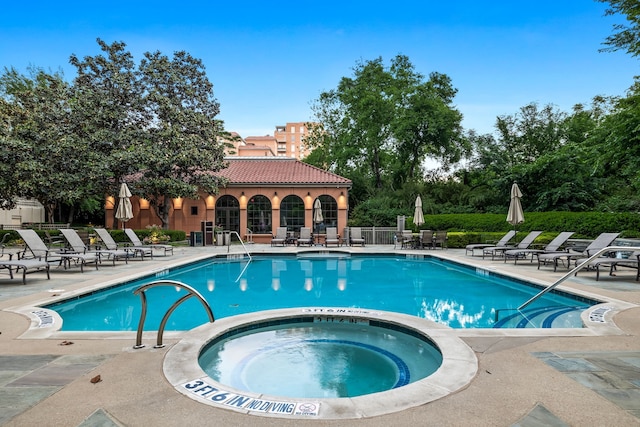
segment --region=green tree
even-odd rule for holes
[[[68,84],[64,81],[60,73],[50,74],[40,69],[32,69],[32,77],[23,76],[15,70],[6,70],[0,81],[4,93],[3,108],[3,136],[6,142],[3,146],[3,158],[12,162],[13,171],[3,175],[3,180],[14,182],[8,187],[14,196],[35,198],[45,206],[49,221],[53,221],[56,208],[62,204],[73,205],[81,202],[96,192],[92,184],[98,166],[92,169],[90,165],[96,165],[95,158],[87,146],[73,137],[69,130],[70,122],[70,113],[73,104]],[[12,196],[7,193],[5,201]],[[4,205],[12,205],[11,200]]]
[[[559,111],[550,104],[540,109],[536,103],[531,103],[520,108],[519,112],[513,115],[498,116],[496,123],[496,128],[498,132],[498,142],[503,146],[511,166],[534,161],[541,155],[553,151],[565,142],[562,125],[566,117],[565,113]]]
[[[146,127],[151,118],[144,109],[142,87],[133,57],[123,42],[115,42],[110,45],[98,38],[97,42],[103,54],[94,56],[86,56],[81,59],[74,54],[70,55],[70,63],[77,68],[77,75],[73,82],[72,90],[74,102],[71,114],[72,121],[70,130],[77,139],[87,145],[98,158],[102,169],[95,177],[96,194],[103,198],[105,194],[117,194],[120,183],[133,173],[138,171],[142,162],[143,152],[139,149],[141,141],[145,139]]]
[[[150,120],[147,124],[145,135],[140,147],[144,153],[142,166],[137,183],[137,192],[150,202],[165,228],[169,228],[169,216],[172,199],[181,197],[198,198],[200,191],[210,194],[216,193],[223,181],[211,173],[224,168],[224,144],[217,139],[222,134],[223,123],[215,118],[219,111],[219,105],[213,96],[213,85],[209,82],[202,62],[183,51],[175,53],[171,59],[159,52],[145,53],[140,65],[140,78],[144,91],[144,110],[150,113]]]
[[[607,47],[600,51],[609,52],[620,50],[624,50],[633,56],[640,56],[640,5],[637,0],[596,0],[600,2],[610,4],[609,8],[605,10],[605,15],[609,16],[619,14],[626,16],[628,24],[614,24],[613,27],[615,33],[607,37],[604,43]]]
[[[460,137],[461,114],[451,105],[456,92],[447,76],[439,73],[432,73],[428,80],[415,71],[407,56],[398,55],[391,62],[390,67],[386,68],[381,58],[356,64],[353,77],[343,77],[336,89],[322,93],[312,106],[318,126],[311,128],[307,143],[314,149],[306,161],[345,176],[356,182],[368,182],[364,187],[365,195],[352,190],[355,200],[363,200],[385,188],[399,188],[409,181],[422,180],[423,170],[422,166],[427,156],[436,157],[444,161],[456,161],[459,157],[465,141]]]

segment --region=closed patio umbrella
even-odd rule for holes
[[[316,226],[315,229],[316,229],[316,233],[318,232],[317,228],[318,224],[322,223],[324,221],[321,202],[319,199],[316,199],[313,206],[314,211],[313,214],[313,221]]]
[[[516,182],[514,182],[511,189],[510,196],[510,203],[506,221],[514,226],[514,231],[517,225],[524,222],[524,215],[521,203],[522,194]]]
[[[122,183],[120,188],[119,195],[119,200],[118,207],[116,211],[115,218],[122,222],[123,227],[126,222],[133,218],[132,204],[131,203],[130,198],[132,195],[126,183]]]
[[[424,217],[422,209],[422,204],[421,197],[418,195],[415,202],[415,209],[414,214],[413,221],[416,226],[420,227],[420,225],[424,224]]]

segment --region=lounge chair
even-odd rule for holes
[[[162,244],[144,245],[140,240],[136,233],[131,228],[124,228],[125,233],[135,248],[142,248],[154,250],[160,250],[164,251],[165,257],[169,251],[173,255],[173,245]]]
[[[26,246],[23,252],[19,256],[20,259],[28,259],[27,250],[31,253],[31,258],[39,260],[43,260],[48,263],[57,262],[64,266],[64,268],[70,267],[72,262],[80,267],[82,273],[85,265],[93,263],[97,270],[100,259],[99,254],[92,253],[57,252],[48,248],[45,243],[35,231],[31,229],[25,229],[23,230],[16,230],[24,242]]]
[[[128,262],[128,258],[133,255],[131,251],[117,249],[113,250],[106,249],[92,250],[86,246],[75,229],[61,229],[60,230],[72,251],[76,253],[86,254],[93,253],[97,254],[102,259],[102,257],[112,260],[113,266],[118,259],[124,259],[126,264]]]
[[[304,245],[306,245],[311,246],[313,243],[313,239],[311,235],[311,229],[308,227],[302,227],[300,230],[299,238],[297,240],[297,246]]]
[[[549,262],[553,263],[555,272],[557,270],[558,262],[561,261],[566,260],[567,268],[570,268],[571,260],[587,257],[608,246],[617,238],[620,233],[601,233],[584,251],[580,252],[573,251],[552,253],[547,253],[537,254],[538,262],[538,270],[541,265],[545,265]]]
[[[363,237],[362,236],[362,231],[360,227],[350,227],[349,243],[351,246],[355,245],[359,245],[363,246],[365,245],[365,241]]]
[[[340,241],[339,236],[337,232],[337,228],[335,227],[327,227],[326,229],[325,246],[328,246],[327,247],[331,244],[335,244],[336,246],[340,246]]]
[[[434,244],[435,232],[431,230],[421,230],[420,239],[420,246],[423,250],[426,246],[432,249],[434,248]]]
[[[284,247],[287,241],[287,227],[278,227],[276,230],[276,235],[272,238],[271,242],[271,246],[281,245]]]
[[[120,248],[113,238],[109,231],[103,228],[93,228],[100,239],[100,240],[107,250],[124,250],[130,253],[131,256],[134,257],[139,254],[144,261],[144,256],[149,256],[153,259],[153,252],[152,248],[144,247],[127,246],[122,248]]]
[[[439,245],[441,249],[447,249],[447,231],[441,230],[439,230],[435,232],[435,236],[433,240],[433,248],[436,249]]]
[[[531,231],[516,246],[495,246],[483,248],[483,260],[485,257],[485,255],[491,254],[492,261],[497,255],[503,256],[507,250],[518,249],[527,249],[533,242],[543,231]]]
[[[640,251],[636,251],[631,253],[628,258],[620,258],[608,256],[599,257],[585,264],[586,260],[582,260],[578,265],[583,265],[588,270],[596,270],[596,281],[599,281],[600,271],[600,267],[608,267],[610,276],[614,276],[614,271],[619,267],[625,267],[637,269],[636,281],[640,279],[640,271],[638,267],[640,259]],[[575,274],[577,276],[578,272],[577,270]]]
[[[49,272],[50,266],[47,261],[40,259],[22,259],[18,260],[4,260],[0,261],[0,269],[8,269],[11,280],[14,278],[13,273],[14,267],[16,271],[22,270],[22,283],[26,285],[26,274],[44,270],[47,275],[47,279],[50,279],[50,274]]]
[[[473,257],[475,249],[483,249],[488,247],[497,246],[507,246],[507,243],[515,236],[516,232],[515,230],[511,230],[503,236],[498,242],[494,244],[490,243],[479,243],[466,245],[465,251],[465,255],[468,255],[469,251]]]
[[[535,254],[561,252],[560,247],[566,243],[570,236],[574,234],[574,232],[562,232],[557,236],[542,249],[512,249],[505,251],[504,256],[505,263],[510,258],[514,258],[514,263],[517,264],[518,259],[526,259],[530,254],[532,263]]]

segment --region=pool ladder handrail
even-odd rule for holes
[[[212,311],[208,303],[200,293],[192,287],[181,282],[172,280],[160,280],[142,286],[135,290],[133,294],[139,294],[141,298],[142,309],[137,331],[136,342],[133,348],[138,349],[143,348],[142,339],[142,334],[147,311],[147,301],[145,291],[151,288],[159,286],[169,286],[178,287],[187,291],[187,295],[183,296],[172,305],[167,311],[163,317],[158,330],[157,338],[157,342],[154,348],[160,348],[164,347],[162,340],[165,327],[169,317],[178,306],[183,302],[192,297],[198,298],[204,307],[208,315],[210,323],[213,323],[215,319]]]
[[[250,262],[252,259],[251,255],[245,245],[237,231],[231,230],[233,231],[228,231],[229,234],[235,234],[240,242],[245,252],[249,259]],[[230,240],[232,239],[227,239],[227,253],[229,253],[230,249]]]
[[[588,267],[590,262],[594,260],[604,253],[609,252],[616,252],[621,251],[628,252],[632,252],[640,250],[640,247],[624,246],[609,246],[600,249],[579,264],[557,280],[552,284],[544,289],[524,303],[517,308],[518,311],[523,309],[546,293],[552,290],[570,277],[582,269]],[[614,257],[612,260],[616,260]]]

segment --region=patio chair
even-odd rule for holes
[[[620,233],[601,233],[584,251],[580,252],[572,251],[552,253],[545,253],[537,254],[538,262],[538,270],[541,265],[545,265],[550,262],[554,267],[554,272],[557,270],[558,262],[566,259],[567,267],[569,270],[571,261],[587,257],[608,246],[617,238]]]
[[[158,244],[146,245],[141,242],[135,231],[129,228],[124,228],[125,233],[135,248],[142,248],[154,250],[163,250],[165,257],[169,251],[173,256],[173,246],[165,244]]]
[[[436,230],[435,236],[433,240],[433,248],[436,249],[439,245],[442,250],[447,249],[447,241],[448,237],[447,235],[447,231],[442,230],[442,231],[438,230],[437,232]]]
[[[63,246],[65,241],[63,237],[64,236],[57,235],[53,235],[48,231],[50,230],[44,230],[47,246],[49,248],[55,247],[59,248]]]
[[[130,251],[117,249],[113,250],[106,249],[92,250],[86,246],[84,242],[75,229],[60,229],[60,231],[64,237],[73,252],[86,254],[93,253],[97,254],[100,258],[105,257],[112,260],[113,266],[118,259],[124,259],[125,263],[128,263],[128,259],[132,254]]]
[[[504,252],[504,259],[505,263],[509,258],[514,258],[514,264],[517,264],[518,259],[526,259],[530,254],[532,263],[535,254],[546,253],[563,252],[560,249],[574,232],[562,232],[557,236],[542,249],[510,249]]]
[[[103,228],[94,228],[94,229],[100,240],[107,250],[124,250],[130,253],[133,258],[139,254],[141,257],[143,261],[145,256],[150,256],[151,260],[153,257],[153,252],[152,248],[144,247],[127,246],[120,248],[113,238],[109,231]]]
[[[8,255],[9,259],[12,259],[13,253],[7,252],[5,254],[5,248],[6,250],[7,243],[11,238],[11,234],[9,233],[5,233],[2,238],[0,242],[0,257],[3,257],[4,255]]]
[[[516,230],[511,230],[505,234],[498,242],[494,244],[490,243],[479,243],[466,245],[465,250],[465,255],[469,255],[467,254],[471,251],[471,255],[474,256],[474,251],[477,249],[483,249],[488,247],[497,246],[507,246],[507,244],[516,234]]]
[[[435,232],[431,230],[421,230],[420,239],[420,246],[423,250],[426,247],[433,249],[434,248],[434,244]]]
[[[276,235],[272,238],[271,242],[271,246],[281,245],[284,247],[287,241],[287,227],[278,227],[276,230]]]
[[[97,270],[100,259],[99,254],[92,253],[57,252],[48,248],[45,243],[35,231],[31,229],[24,229],[22,230],[16,230],[25,243],[25,248],[23,252],[18,255],[21,260],[28,259],[34,259],[43,260],[48,263],[57,262],[65,268],[70,267],[72,262],[80,267],[82,273],[85,265],[93,263]],[[27,249],[32,255],[27,255]]]
[[[609,256],[598,257],[587,264],[585,264],[586,260],[582,260],[582,262],[577,262],[578,265],[583,265],[585,268],[579,271],[590,270],[596,270],[596,281],[599,281],[600,271],[600,267],[609,267],[609,276],[615,276],[614,271],[619,267],[626,267],[638,270],[636,274],[636,281],[640,280],[640,271],[639,267],[640,255],[640,251],[634,251],[626,258],[621,258]],[[578,272],[577,270],[574,276],[577,276]]]
[[[362,236],[362,231],[360,227],[351,227],[350,229],[349,244],[352,246],[357,244],[363,246],[365,245],[365,241],[363,237]]]
[[[313,239],[311,235],[311,228],[307,227],[301,227],[299,236],[297,240],[297,246],[304,245],[312,246],[313,242]]]
[[[540,234],[542,234],[542,231],[531,231],[515,246],[495,246],[491,247],[483,248],[483,260],[485,257],[485,255],[491,254],[492,261],[497,255],[503,256],[506,251],[512,249],[527,249]]]
[[[411,230],[406,230],[405,228],[400,236],[401,240],[401,249],[404,248],[414,248],[415,244],[415,240],[413,234]]]
[[[326,229],[325,246],[328,246],[327,247],[331,244],[335,244],[336,246],[340,246],[340,241],[339,236],[337,232],[337,228],[335,227],[327,227]]]
[[[26,285],[26,275],[35,272],[44,270],[47,275],[47,279],[50,279],[50,271],[49,273],[50,266],[47,261],[40,259],[21,259],[19,260],[6,260],[0,261],[0,269],[8,269],[10,279],[14,279],[13,270],[15,267],[16,273],[22,270],[22,281],[23,285]]]

